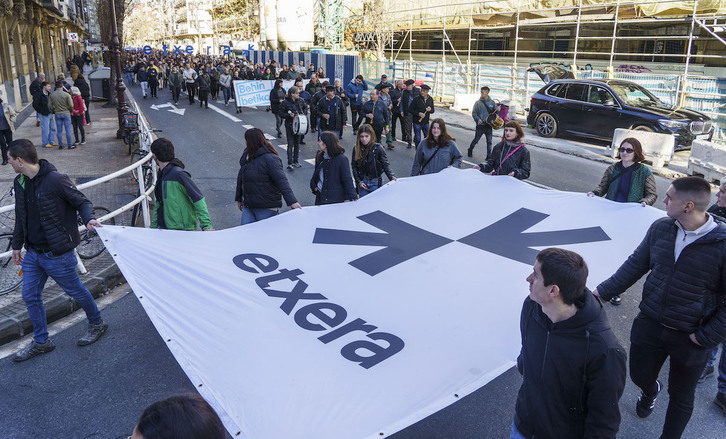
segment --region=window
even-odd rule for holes
[[[571,100],[582,101],[585,89],[587,86],[586,84],[576,83],[571,83],[567,89],[566,98]]]
[[[603,87],[594,85],[590,85],[589,89],[587,102],[594,104],[609,106],[613,106],[616,105],[613,97],[609,91]]]
[[[566,83],[558,83],[550,87],[546,92],[546,94],[551,96],[555,96],[559,93],[557,92],[562,90],[566,88]]]

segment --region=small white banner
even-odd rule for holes
[[[236,106],[243,107],[270,106],[270,93],[274,86],[275,80],[239,80],[233,82],[233,86],[235,93]],[[290,87],[294,86],[294,81],[288,80],[283,80],[283,88],[286,92]],[[303,79],[303,88],[309,83],[310,79]],[[321,79],[320,82],[326,81],[328,79]]]
[[[492,380],[514,365],[520,349],[519,321],[521,306],[528,293],[527,281],[538,249],[556,246],[578,251],[590,265],[590,289],[613,273],[641,241],[651,223],[665,214],[655,208],[536,188],[509,177],[491,177],[474,170],[447,169],[437,174],[401,179],[356,202],[294,210],[258,223],[214,232],[186,232],[110,226],[100,229],[100,235],[158,331],[193,384],[218,412],[232,437],[256,439],[308,438],[325,439],[370,439],[386,437],[447,406]],[[514,401],[502,401],[514,410]]]
[[[79,40],[78,33],[69,32],[68,35],[68,41],[71,42],[79,42]]]

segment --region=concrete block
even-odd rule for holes
[[[694,140],[692,147],[687,169],[689,175],[698,175],[702,176],[712,183],[719,185],[720,179],[726,176],[726,145],[719,144],[703,140]]]
[[[466,110],[471,111],[475,103],[480,97],[480,93],[476,93],[474,94],[455,94],[454,104],[452,108],[457,111],[462,111]]]
[[[20,328],[19,323],[12,319],[2,319],[0,322],[0,345],[4,344],[17,339],[21,336]]]
[[[614,131],[612,143],[609,147],[610,156],[615,158],[617,154],[617,149],[622,141],[627,138],[631,137],[639,140],[643,148],[643,152],[647,160],[651,162],[655,167],[662,167],[671,162],[675,152],[675,139],[673,135],[650,132],[635,130],[631,130],[618,128]]]

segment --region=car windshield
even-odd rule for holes
[[[626,105],[640,107],[646,106],[663,105],[661,101],[647,90],[639,85],[635,84],[609,84],[611,88],[616,94]]]

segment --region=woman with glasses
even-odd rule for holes
[[[645,159],[640,141],[634,138],[626,138],[621,142],[616,158],[620,158],[619,162],[609,166],[605,171],[600,183],[593,191],[588,192],[588,196],[603,196],[610,200],[618,202],[637,202],[643,206],[655,204],[657,198],[657,194],[655,178],[649,168],[641,163]],[[620,296],[615,296],[609,301],[614,305],[620,305],[621,301]]]

